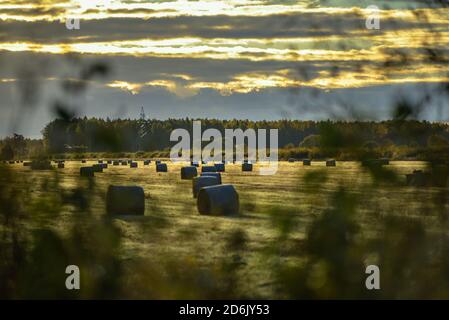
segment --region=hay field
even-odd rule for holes
[[[341,187],[364,200],[359,203],[359,219],[363,224],[367,224],[372,232],[376,232],[376,215],[393,214],[412,216],[428,216],[430,225],[437,223],[425,206],[439,190],[435,188],[418,189],[404,186],[400,187],[381,184],[373,188],[370,175],[356,162],[338,162],[336,167],[327,168],[324,162],[313,162],[311,166],[303,166],[301,162],[292,163],[280,162],[278,172],[272,176],[262,176],[258,174],[258,164],[253,172],[241,172],[241,165],[231,164],[226,166],[226,172],[222,174],[223,184],[234,184],[240,196],[241,215],[237,217],[199,216],[196,207],[196,200],[192,196],[191,180],[180,180],[180,169],[184,164],[168,164],[169,173],[156,173],[154,162],[145,167],[139,160],[137,169],[126,166],[109,166],[104,172],[95,174],[91,205],[93,216],[101,219],[105,216],[105,196],[108,185],[136,185],[144,188],[146,199],[145,217],[116,217],[111,220],[119,228],[123,237],[119,257],[126,262],[144,261],[142,269],[148,268],[148,263],[154,268],[164,268],[175,259],[182,275],[183,266],[192,266],[204,271],[206,277],[225,261],[233,261],[239,265],[237,275],[241,296],[267,298],[283,297],[278,291],[272,273],[277,264],[290,264],[301,263],[301,255],[293,252],[303,240],[309,223],[329,208],[331,196]],[[27,183],[30,190],[30,196],[25,202],[45,201],[47,196],[44,186],[54,179],[59,179],[63,190],[67,191],[82,186],[87,188],[88,180],[79,177],[79,167],[98,163],[92,160],[83,165],[78,161],[67,161],[64,169],[56,169],[52,171],[32,171],[21,164],[8,165],[20,176],[27,178],[16,183]],[[74,207],[65,204],[63,212],[57,219],[46,219],[45,224],[62,232],[70,225],[74,217],[80,218]],[[400,178],[405,180],[404,174],[425,167],[425,162],[393,162],[387,167],[399,174]],[[138,298],[156,297],[145,293],[145,283],[133,283],[134,292],[128,292],[128,296]],[[288,222],[291,232],[288,239],[279,246],[280,230],[285,217],[291,218]],[[202,297],[201,292],[193,292],[185,297],[166,289],[158,298],[193,298]],[[239,255],[229,249],[236,237],[238,246],[244,242]],[[323,178],[313,180],[314,173],[324,173]],[[87,224],[92,216],[86,215],[81,217]]]

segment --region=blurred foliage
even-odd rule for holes
[[[400,97],[392,109],[392,120],[380,122],[286,121],[207,120],[202,128],[280,128],[280,146],[289,146],[281,152],[281,157],[331,157],[364,161],[362,169],[371,176],[356,193],[343,184],[334,192],[325,207],[317,207],[306,225],[301,219],[309,213],[298,209],[274,208],[270,213],[272,228],[275,234],[267,244],[260,244],[263,256],[256,267],[270,267],[265,281],[277,289],[271,298],[310,299],[387,298],[434,299],[449,298],[448,177],[448,135],[447,124],[426,122],[417,120],[431,100],[440,94],[447,98],[448,84],[443,83],[439,92],[427,93],[414,102]],[[243,291],[241,271],[252,255],[248,233],[241,229],[233,230],[223,240],[221,254],[206,265],[193,256],[126,257],[123,253],[124,230],[120,226],[120,219],[94,213],[93,197],[101,197],[94,179],[77,181],[77,187],[64,188],[57,170],[36,181],[32,175],[18,175],[7,166],[0,164],[0,298],[64,299],[117,298],[181,299],[256,298],[252,293]],[[52,110],[57,118],[44,129],[44,144],[48,153],[36,151],[42,143],[15,136],[1,141],[0,154],[3,160],[31,156],[41,159],[66,156],[67,147],[82,146],[89,152],[105,152],[100,156],[105,158],[110,151],[127,157],[129,152],[165,150],[169,145],[169,134],[173,128],[191,129],[191,119],[145,120],[145,138],[141,141],[142,122],[127,119],[121,120],[80,119],[76,116],[76,106],[68,105],[62,99],[54,102]],[[391,192],[400,187],[419,199],[421,188],[432,188],[432,201],[420,203],[419,215],[406,215],[406,203],[400,211],[391,211],[390,202],[372,203],[370,199],[380,186]],[[427,162],[426,173],[432,184],[405,188],[404,179],[393,170],[375,160],[380,157],[397,158],[414,157]],[[61,88],[66,95],[80,95],[85,91],[89,80],[110,74],[109,67],[102,62],[86,66],[75,56],[70,62],[80,67],[78,78],[61,82]],[[320,195],[321,188],[329,180],[328,171],[322,169],[307,173],[304,177],[305,188],[297,193],[302,196]],[[157,211],[158,223],[139,222],[142,236],[162,237],[169,221],[154,203],[151,210]],[[65,288],[65,267],[73,263],[82,269],[81,291],[70,291]],[[381,72],[409,64],[409,57],[403,52],[386,52]],[[28,107],[33,105],[38,96],[33,75],[23,74],[29,81],[22,81],[23,103]],[[381,290],[367,290],[365,286],[365,267],[370,264],[379,265]],[[429,47],[426,58],[434,64],[448,63],[440,50]],[[343,101],[340,106],[341,115],[358,119],[358,114]],[[246,210],[258,206],[244,199]],[[330,66],[333,75],[339,74],[339,66]],[[297,229],[305,227],[303,237],[297,237]],[[304,79],[308,77],[307,70],[298,69]],[[179,237],[190,237],[192,232],[183,232]],[[56,222],[63,223],[65,227],[61,229]]]

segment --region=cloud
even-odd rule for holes
[[[400,1],[377,1],[381,9],[381,30],[366,30],[366,7],[371,1],[283,1],[279,0],[119,1],[81,1],[79,7],[68,1],[0,1],[0,87],[0,91],[5,97],[0,103],[0,117],[11,114],[11,108],[20,108],[19,87],[27,77],[22,71],[31,69],[33,81],[43,87],[37,106],[44,108],[63,96],[63,81],[76,79],[80,70],[90,63],[100,61],[107,63],[112,71],[108,78],[88,82],[89,89],[81,101],[80,114],[96,116],[113,116],[124,107],[127,115],[137,115],[141,105],[148,106],[150,113],[159,118],[180,116],[267,119],[286,116],[322,119],[340,110],[342,100],[355,105],[358,113],[384,117],[396,89],[412,96],[426,86],[436,86],[449,80],[449,22],[444,9],[434,9],[420,1],[411,3],[422,10],[407,10],[407,3]],[[73,13],[82,14],[81,30],[67,30],[64,23],[66,16]],[[46,113],[38,111],[37,122],[42,126],[52,117]],[[36,127],[24,125],[23,131]],[[435,119],[431,111],[426,117]],[[291,92],[300,92],[299,98]],[[441,104],[447,108],[447,100]]]

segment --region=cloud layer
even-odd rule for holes
[[[351,105],[355,111],[345,116],[367,115],[371,118],[389,117],[389,108],[399,94],[412,97],[409,92],[426,94],[449,80],[449,8],[432,1],[375,1],[379,11],[365,9],[374,1],[198,0],[148,1],[79,1],[49,0],[33,2],[0,0],[0,89],[4,98],[0,104],[1,120],[6,124],[32,102],[39,110],[59,99],[69,99],[62,94],[61,85],[78,77],[80,67],[94,61],[104,61],[111,67],[112,72],[107,79],[93,79],[86,83],[90,88],[86,95],[75,99],[79,114],[105,117],[120,113],[134,117],[143,105],[149,114],[161,118],[172,116],[270,119],[284,117],[319,119],[337,115],[343,105]],[[3,125],[1,135],[26,128],[29,135],[39,136],[38,128],[53,117],[47,110],[33,119],[36,125],[30,125],[23,119],[21,128]],[[380,30],[367,30],[365,21],[375,13],[380,17]],[[80,30],[68,30],[65,26],[66,18],[81,17]],[[422,114],[428,119],[445,120],[446,113],[430,111]],[[23,99],[23,92],[32,87],[39,91],[31,102]],[[447,109],[447,100],[434,100],[432,108]]]

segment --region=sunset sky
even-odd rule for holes
[[[427,92],[432,93],[449,80],[449,7],[442,1],[426,1],[264,0],[93,0],[75,1],[63,0],[21,1],[0,0],[0,137],[16,132],[39,138],[42,127],[54,117],[49,107],[57,100],[68,102],[80,116],[138,118],[142,105],[150,118],[191,117],[270,119],[288,118],[297,119],[357,118],[382,119],[390,117],[392,104],[400,98],[417,99]],[[61,80],[77,79],[81,66],[94,61],[107,62],[112,72],[106,77],[89,80],[87,91],[80,97],[67,96],[61,89]],[[448,96],[434,99],[421,117],[431,120],[449,120]],[[371,11],[366,9],[370,4],[379,6],[380,30],[368,30],[364,24]],[[80,30],[68,30],[65,25],[66,18],[80,17]],[[429,60],[435,52],[440,56]]]

